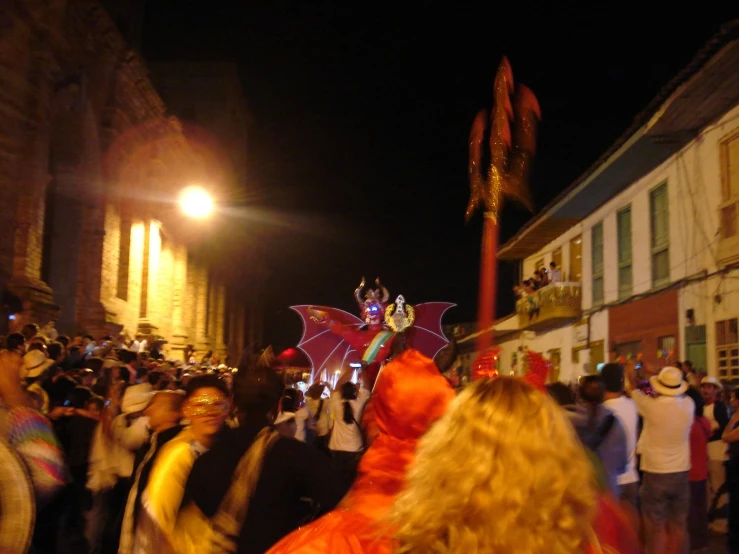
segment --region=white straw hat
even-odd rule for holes
[[[651,376],[650,383],[654,389],[662,395],[673,396],[677,396],[682,394],[687,390],[688,384],[684,381],[684,377],[682,371],[676,367],[667,366],[662,369],[658,376]]]

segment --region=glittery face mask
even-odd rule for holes
[[[217,416],[227,414],[230,408],[230,403],[223,395],[205,394],[199,394],[188,399],[183,406],[183,414],[188,419],[206,416]]]

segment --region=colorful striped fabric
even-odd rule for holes
[[[42,505],[52,498],[63,487],[67,480],[67,473],[63,452],[48,420],[39,411],[26,407],[10,409],[8,420],[8,441],[15,449],[25,462],[31,475],[38,505]]]

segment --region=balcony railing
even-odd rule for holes
[[[569,320],[575,320],[581,318],[581,282],[563,282],[548,285],[529,296],[518,300],[516,306],[520,329],[534,329],[559,323]]]

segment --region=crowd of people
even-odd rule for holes
[[[111,340],[49,338],[30,328],[4,338],[6,349],[0,352],[1,443],[24,468],[15,486],[34,503],[28,521],[13,521],[13,532],[0,535],[0,551],[44,553],[319,553],[488,553],[678,553],[705,548],[710,533],[725,533],[736,552],[739,449],[739,402],[734,394],[726,405],[723,384],[710,376],[691,387],[686,374],[671,365],[644,382],[632,364],[606,364],[598,374],[582,377],[575,391],[559,382],[538,388],[517,377],[481,378],[457,393],[443,374],[455,357],[447,352],[435,361],[410,348],[396,348],[375,382],[340,382],[334,391],[325,383],[313,383],[305,393],[284,383],[265,357],[243,356],[234,372],[216,364],[189,364],[151,358],[150,351],[102,346]],[[9,491],[3,490],[0,512],[7,526]]]
[[[513,287],[513,291],[517,301],[522,300],[526,300],[527,304],[527,308],[530,318],[535,317],[538,313],[539,304],[537,297],[538,291],[551,284],[562,282],[562,272],[555,262],[550,262],[549,269],[543,267],[536,270],[530,278]]]
[[[731,391],[719,379],[695,371],[691,362],[675,362],[650,375],[641,362],[632,359],[625,363],[606,363],[596,375],[581,377],[577,392],[561,383],[549,385],[548,390],[555,400],[567,409],[579,437],[595,460],[599,478],[614,497],[619,498],[625,512],[630,513],[649,553],[699,552],[708,549],[711,536],[728,538],[728,552],[739,552],[739,460],[739,436],[736,391]]]

